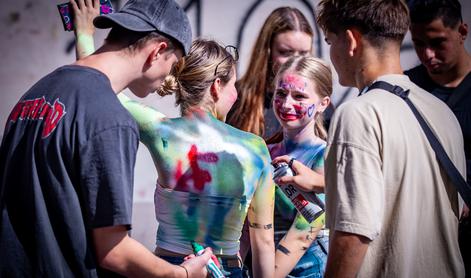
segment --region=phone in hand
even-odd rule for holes
[[[73,20],[72,12],[73,13],[72,7],[69,2],[65,3],[59,4],[57,6],[62,20],[63,26],[65,31],[73,31],[74,27]],[[100,0],[100,15],[112,13],[113,9],[110,0]]]

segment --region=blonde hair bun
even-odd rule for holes
[[[161,96],[165,96],[169,95],[176,94],[180,91],[180,86],[178,82],[178,81],[174,75],[167,75],[162,83],[160,89],[156,92]]]

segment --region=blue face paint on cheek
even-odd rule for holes
[[[315,109],[315,104],[312,104],[309,108],[308,106],[307,112],[309,117],[312,117],[313,114]]]

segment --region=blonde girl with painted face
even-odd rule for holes
[[[292,184],[306,192],[323,192],[324,179],[323,170],[326,133],[324,128],[322,114],[329,105],[332,92],[332,76],[330,68],[320,59],[308,56],[304,57],[293,57],[281,66],[275,78],[275,88],[273,100],[274,114],[282,127],[282,131],[267,140],[270,153],[275,162],[295,160],[291,163],[294,171],[306,178],[300,181],[293,177],[286,177],[276,182],[280,184]],[[325,214],[309,224],[296,210],[291,202],[277,186],[275,204],[275,241],[277,245],[276,256],[276,277],[322,277],[326,264],[328,245],[328,234],[324,227]],[[325,201],[324,194],[317,194],[320,199]]]
[[[236,84],[239,94],[239,99],[231,110],[228,116],[227,122],[235,127],[255,134],[267,138],[274,134],[280,127],[278,121],[274,118],[271,102],[274,90],[273,86],[273,79],[280,66],[292,56],[299,56],[310,55],[312,51],[313,39],[314,34],[312,28],[302,12],[295,8],[291,7],[281,7],[274,10],[266,19],[255,42],[246,72]]]

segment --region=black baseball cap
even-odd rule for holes
[[[93,22],[96,27],[102,29],[111,28],[116,24],[126,29],[138,32],[147,32],[156,31],[172,38],[181,44],[186,55],[190,50],[192,39],[192,32],[188,17],[183,9],[173,0],[128,0],[121,9],[117,12],[96,17]]]

